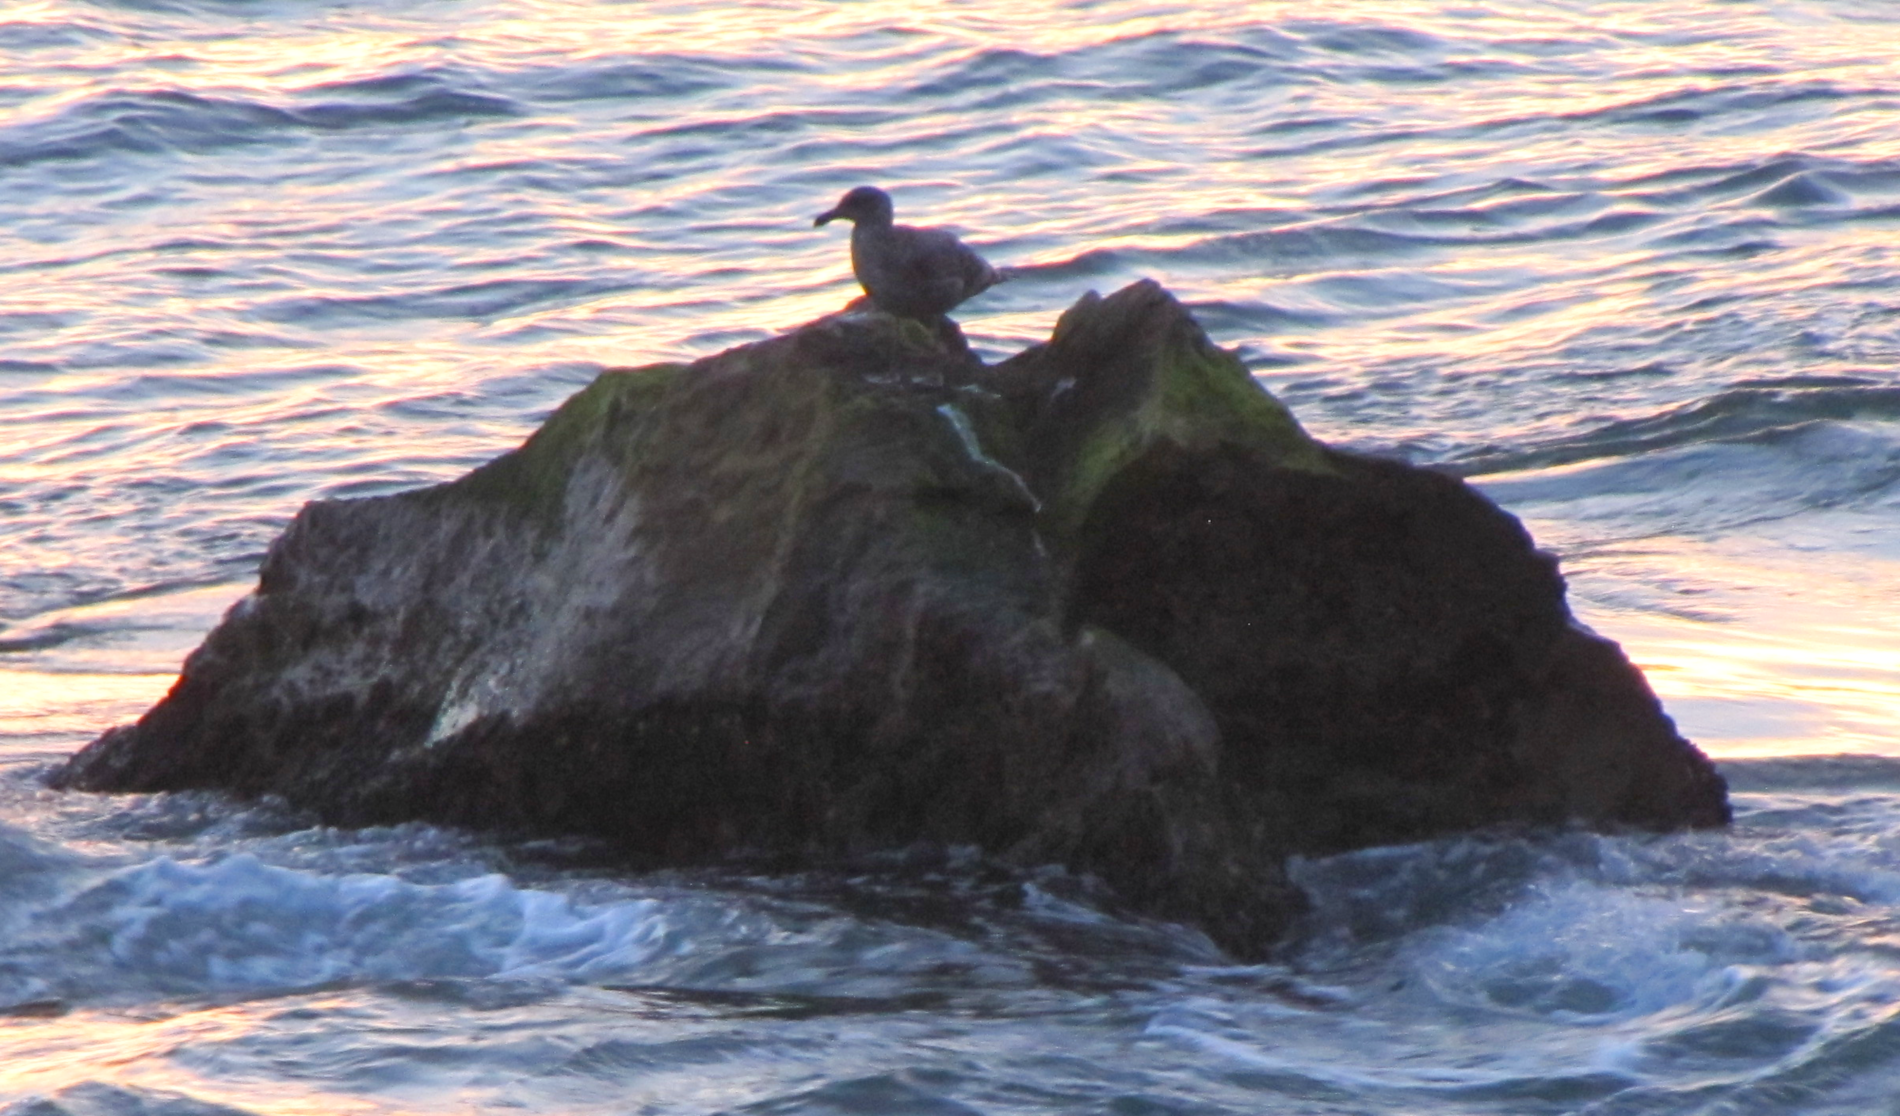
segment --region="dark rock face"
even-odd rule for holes
[[[1243,957],[1267,951],[1300,904],[1282,870],[1283,857],[1514,823],[1674,828],[1727,822],[1723,781],[1674,728],[1620,649],[1572,624],[1555,565],[1509,516],[1454,478],[1321,447],[1157,286],[1146,282],[1072,308],[1049,343],[986,368],[954,336],[878,313],[844,314],[692,364],[609,371],[563,406],[523,447],[451,484],[395,496],[309,504],[269,552],[258,585],[190,657],[174,690],[137,723],[107,732],[54,775],[57,786],[118,791],[212,787],[282,795],[342,825],[411,819],[612,838],[635,863],[691,863],[745,852],[794,866],[922,842],[979,846],[998,858],[1096,873],[1141,911],[1194,923]]]

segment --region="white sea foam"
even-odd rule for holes
[[[442,884],[422,884],[374,873],[326,875],[268,864],[245,852],[205,864],[189,864],[165,856],[116,873],[73,901],[103,933],[111,961],[144,980],[223,989],[291,988],[341,981],[398,980],[438,977],[546,978],[564,981],[599,980],[635,972],[655,958],[691,949],[659,899],[633,897],[592,905],[563,894],[520,887],[495,873]]]
[[[1538,885],[1496,917],[1473,926],[1436,929],[1421,935],[1408,949],[1410,967],[1446,1001],[1462,1005],[1580,1019],[1613,1020],[1723,1000],[1744,975],[1743,964],[1773,964],[1794,959],[1797,945],[1776,924],[1687,895],[1655,894],[1571,881]]]

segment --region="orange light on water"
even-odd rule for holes
[[[39,737],[95,734],[118,723],[134,720],[164,695],[176,679],[176,673],[95,673],[0,670],[0,736]]]
[[[175,1056],[186,1049],[205,1054],[222,1045],[255,1041],[260,1031],[272,1030],[271,1012],[255,1001],[171,1014],[89,1011],[48,1018],[0,1018],[0,1092],[10,1096],[54,1095],[69,1087],[105,1085],[186,1094],[198,1101],[287,1116],[347,1116],[354,1113],[392,1113],[406,1110],[388,1103],[300,1086],[294,1075],[267,1084],[202,1076],[179,1064]],[[405,1109],[420,1112],[454,1111],[453,1103],[422,1104]],[[321,1010],[351,1010],[354,1002],[311,1004]]]
[[[1571,603],[1583,620],[1618,642],[1640,667],[1683,733],[1716,758],[1856,753],[1900,756],[1900,611],[1900,562],[1867,556],[1854,566],[1852,579],[1819,577],[1795,547],[1779,552],[1752,539],[1745,555],[1739,546],[1677,538],[1618,547],[1584,562]],[[1680,608],[1610,608],[1589,599],[1602,567],[1619,564],[1618,578],[1681,587]]]

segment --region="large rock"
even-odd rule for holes
[[[60,786],[117,791],[215,787],[246,795],[279,794],[343,825],[411,819],[608,837],[636,864],[687,863],[749,852],[800,866],[920,842],[978,846],[998,858],[1096,873],[1141,911],[1195,923],[1238,955],[1259,956],[1300,906],[1281,869],[1285,857],[1512,823],[1670,828],[1726,822],[1723,780],[1673,726],[1621,650],[1572,622],[1554,560],[1537,550],[1517,521],[1453,477],[1322,447],[1159,287],[1145,282],[1071,308],[1049,342],[989,368],[955,334],[869,311],[842,314],[696,363],[609,371],[567,402],[523,447],[448,485],[388,497],[309,504],[270,550],[257,586],[189,658],[173,691],[136,724],[108,731],[54,776]]]

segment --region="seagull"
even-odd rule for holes
[[[852,221],[851,253],[853,272],[875,306],[894,315],[929,320],[942,316],[957,305],[1007,277],[946,230],[893,224],[894,208],[889,194],[873,186],[859,186],[847,192],[834,208],[815,217],[814,228],[839,218]]]

